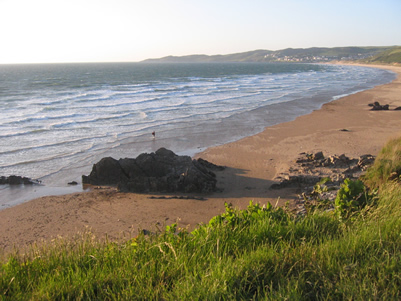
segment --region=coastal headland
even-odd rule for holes
[[[205,195],[189,195],[145,194],[123,193],[109,187],[97,187],[87,192],[56,196],[46,196],[0,211],[0,248],[7,251],[15,247],[22,248],[34,243],[38,243],[58,237],[72,237],[77,233],[89,230],[99,238],[120,239],[134,235],[143,230],[152,231],[175,222],[181,227],[192,229],[199,223],[206,223],[214,216],[223,212],[225,203],[231,203],[236,207],[243,208],[247,206],[250,200],[263,204],[268,202],[281,206],[288,202],[291,207],[297,197],[298,191],[292,187],[273,191],[270,186],[275,183],[276,176],[288,172],[293,166],[300,153],[315,153],[321,151],[327,156],[344,154],[349,157],[355,158],[367,154],[376,155],[385,143],[391,138],[400,136],[401,130],[401,112],[393,109],[401,105],[401,67],[383,66],[375,66],[396,72],[397,78],[392,82],[327,103],[320,109],[292,121],[269,127],[259,134],[231,143],[207,149],[195,156],[218,165],[226,166],[225,170],[217,173],[219,192]],[[369,103],[389,104],[389,110],[372,111]]]

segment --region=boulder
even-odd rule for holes
[[[104,158],[94,165],[89,176],[82,176],[83,183],[98,185],[108,185],[117,186],[120,191],[133,192],[210,192],[215,190],[217,181],[215,175],[210,169],[220,170],[222,168],[202,159],[194,160],[188,156],[179,156],[170,150],[162,148],[153,153],[145,153],[141,154],[136,158],[127,158],[116,160],[110,157]]]
[[[318,152],[314,154],[313,153],[312,160],[313,160],[315,161],[324,159],[324,156],[322,151]]]

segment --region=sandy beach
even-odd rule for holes
[[[293,201],[298,195],[294,189],[269,190],[276,176],[287,171],[292,165],[301,152],[313,153],[321,151],[326,155],[345,155],[356,158],[365,154],[377,155],[386,141],[401,134],[401,111],[393,111],[396,107],[401,106],[401,67],[379,66],[397,73],[397,79],[390,83],[383,85],[339,99],[324,105],[321,109],[300,117],[293,121],[280,124],[267,128],[261,133],[235,142],[211,148],[195,156],[226,167],[225,171],[217,172],[218,186],[221,191],[208,195],[199,195],[207,200],[169,198],[178,194],[170,195],[162,194],[157,196],[168,196],[168,199],[150,199],[156,195],[122,193],[113,188],[103,187],[86,192],[57,196],[49,196],[40,198],[0,211],[0,249],[7,252],[14,247],[22,248],[34,243],[51,240],[56,237],[73,237],[76,233],[89,230],[99,238],[122,239],[135,235],[142,229],[153,231],[159,227],[176,222],[190,230],[200,223],[206,223],[214,216],[224,211],[224,203],[228,202],[239,208],[245,208],[250,200],[264,204],[268,202],[280,205]],[[390,111],[371,111],[368,104],[376,101],[382,104],[390,104]]]

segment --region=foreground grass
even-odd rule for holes
[[[309,300],[356,299],[360,300],[401,298],[399,290],[401,286],[401,224],[399,203],[400,187],[392,187],[377,209],[349,225],[341,224],[333,213],[316,213],[298,220],[281,208],[262,208],[253,205],[245,211],[238,211],[227,208],[228,214],[191,233],[182,232],[176,235],[174,227],[159,235],[141,236],[124,244],[96,242],[90,234],[74,242],[60,241],[44,249],[32,249],[31,254],[25,255],[14,254],[3,263],[0,272],[0,290],[4,299],[16,300],[40,299],[47,300],[62,299],[87,300],[99,299],[130,300],[134,299],[153,300],[189,300],[300,299]]]
[[[44,248],[33,247],[27,255],[16,252],[0,262],[0,299],[9,300],[284,300],[401,300],[401,186],[394,181],[381,184],[379,200],[372,206],[367,206],[349,220],[339,219],[336,212],[315,211],[300,219],[284,208],[274,208],[269,204],[264,207],[250,203],[247,210],[238,211],[227,204],[225,213],[212,219],[209,223],[189,233],[172,225],[159,234],[141,235],[122,244],[97,241],[89,232],[76,240],[58,240]]]

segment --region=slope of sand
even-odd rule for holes
[[[112,188],[95,189],[89,192],[79,193],[62,196],[52,196],[44,197],[10,208],[0,211],[0,248],[6,251],[11,250],[13,246],[24,247],[34,242],[47,241],[57,236],[68,237],[88,229],[99,238],[108,235],[109,239],[126,238],[137,233],[140,229],[154,230],[177,221],[180,226],[192,229],[199,223],[208,221],[214,216],[224,211],[224,202],[231,202],[235,206],[245,208],[251,199],[262,204],[268,202],[281,205],[296,198],[296,192],[290,189],[274,190],[269,189],[276,175],[287,171],[301,152],[311,152],[323,151],[325,155],[344,154],[350,157],[358,157],[364,154],[376,155],[388,139],[401,135],[401,111],[392,111],[396,107],[401,106],[401,67],[385,67],[380,68],[389,69],[397,73],[397,79],[391,83],[336,100],[309,114],[292,121],[267,128],[264,132],[238,141],[209,149],[197,155],[216,164],[227,166],[225,171],[217,173],[219,187],[223,191],[202,196],[208,200],[182,199],[148,199],[152,195],[121,193]],[[370,111],[368,104],[376,101],[390,105],[390,111]]]

